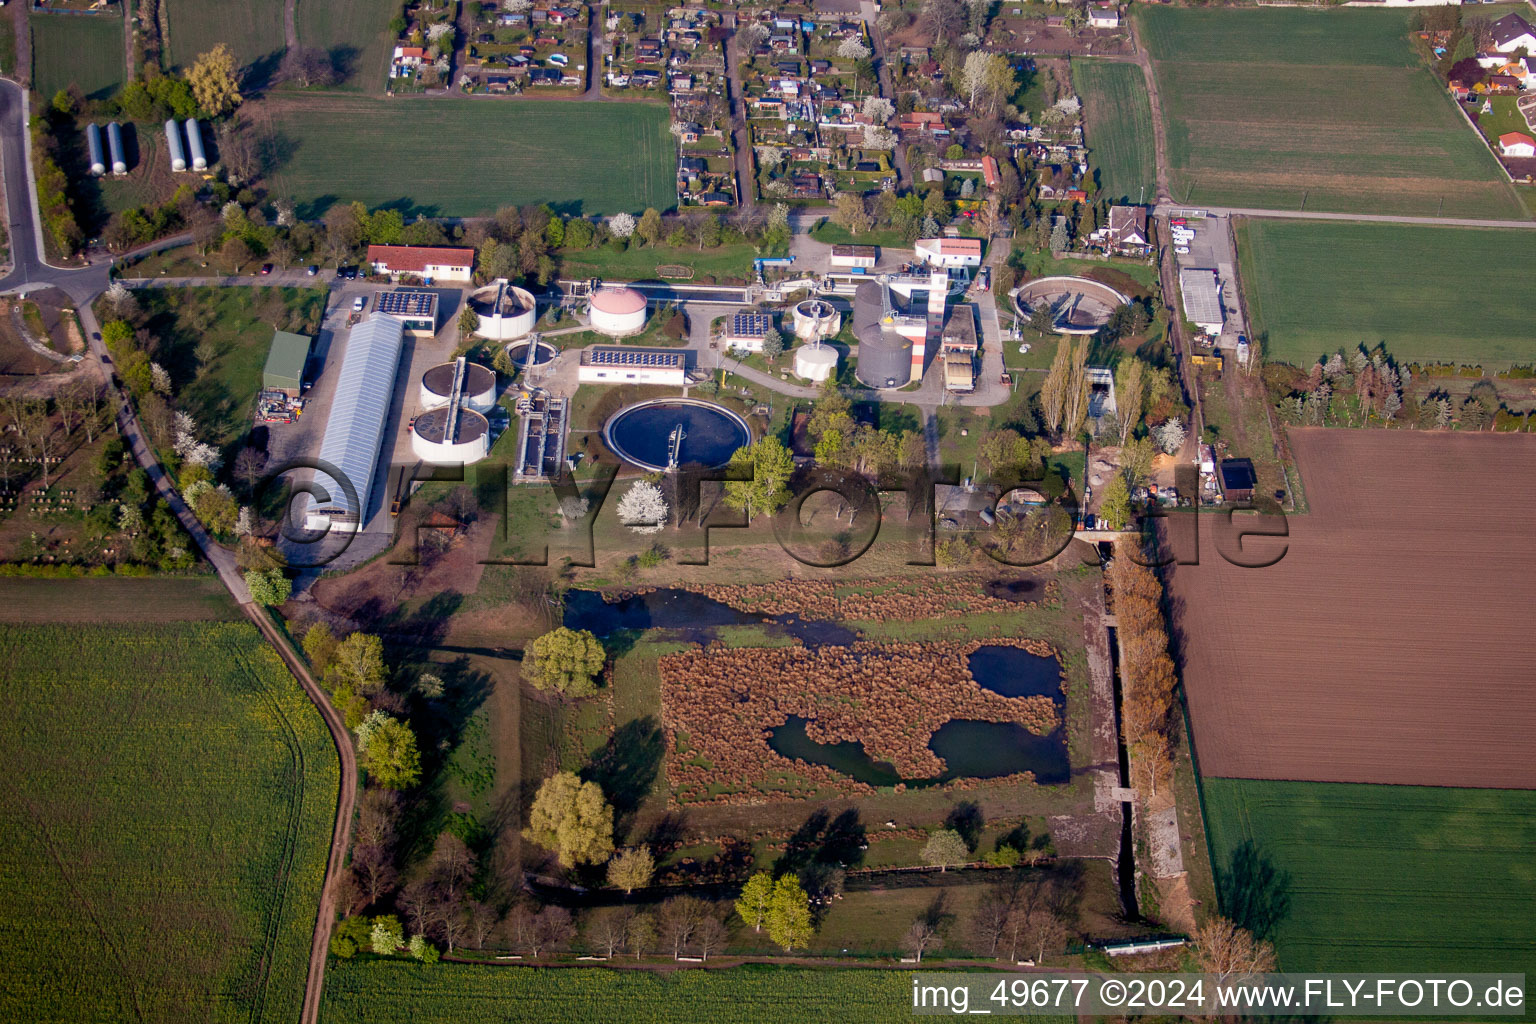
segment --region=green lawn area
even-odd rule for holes
[[[1139,202],[1156,196],[1155,148],[1150,105],[1142,72],[1139,66],[1128,63],[1077,59],[1072,62],[1073,82],[1083,102],[1090,162],[1098,173],[1099,194],[1115,201]]]
[[[166,0],[169,22],[166,61],[178,68],[189,67],[199,55],[212,49],[219,43],[226,43],[239,64],[257,79],[266,80],[274,73],[284,53],[283,0]]]
[[[658,266],[668,265],[692,267],[695,275],[689,283],[718,283],[728,281],[745,282],[753,277],[752,262],[758,254],[754,245],[747,243],[724,245],[711,249],[701,249],[696,245],[673,247],[665,245],[645,246],[632,243],[624,250],[618,251],[607,245],[581,250],[562,249],[558,254],[561,276],[584,278],[593,276],[617,280],[659,280]]]
[[[14,20],[9,18],[0,18],[0,74],[13,75],[16,67],[16,38]]]
[[[852,235],[844,228],[834,223],[829,219],[823,219],[809,233],[817,241],[828,245],[845,244],[875,245],[884,248],[911,250],[913,244],[898,232],[889,230],[864,232],[856,236]]]
[[[1479,126],[1488,138],[1496,145],[1500,135],[1511,132],[1530,134],[1531,129],[1518,109],[1517,102],[1520,97],[1513,95],[1499,95],[1486,98],[1492,109],[1490,113],[1482,113],[1479,106],[1477,116]]]
[[[606,1024],[618,1018],[637,1023],[666,1020],[667,1024],[774,1024],[836,1019],[841,1024],[895,1024],[911,1020],[911,979],[905,972],[870,970],[826,970],[753,965],[725,970],[682,970],[665,973],[604,969],[546,969],[442,963],[428,967],[401,961],[355,960],[332,963],[327,972],[322,1018],[328,1024],[379,1024],[428,1020],[438,1024],[483,1024],[490,1006],[498,1020],[558,1020],[565,1024]],[[1034,1017],[1045,1024],[1069,1018]]]
[[[667,131],[668,109],[655,105],[533,101],[500,102],[470,99],[406,98],[383,99],[347,94],[287,94],[264,101],[259,115],[268,119],[288,155],[269,177],[273,194],[295,199],[302,217],[318,217],[335,202],[361,201],[371,206],[395,206],[412,216],[485,216],[501,206],[548,203],[563,214],[608,214],[674,207],[674,143]]]
[[[30,19],[34,89],[45,99],[74,84],[87,99],[107,99],[122,87],[125,75],[125,56],[122,18],[113,14],[95,15],[34,14]],[[6,48],[9,52],[7,67],[14,63],[14,40],[10,28],[11,18],[7,16]]]
[[[0,627],[0,685],[8,696],[3,748],[9,763],[9,784],[0,789],[0,886],[0,937],[7,950],[6,984],[0,987],[0,1018],[13,1021],[293,1021],[299,1016],[338,786],[337,756],[319,714],[253,627],[246,622],[187,623],[107,627],[95,624]]]
[[[1242,277],[1256,339],[1266,340],[1266,358],[1304,367],[1332,351],[1383,342],[1398,360],[1460,362],[1495,368],[1536,361],[1536,327],[1528,313],[1529,284],[1536,272],[1536,256],[1522,232],[1384,224],[1255,220],[1243,223],[1238,230]]]
[[[302,46],[319,48],[327,52],[343,77],[340,87],[374,93],[383,93],[394,40],[389,34],[388,23],[401,9],[398,0],[298,0],[295,13],[298,38]]]
[[[1527,215],[1492,155],[1455,109],[1455,102],[1411,49],[1407,11],[1142,8],[1134,13],[1153,58],[1166,127],[1173,193],[1179,201],[1199,205],[1524,219]]]
[[[1205,808],[1225,914],[1262,919],[1279,916],[1274,932],[1283,971],[1506,971],[1536,974],[1536,936],[1529,924],[1536,919],[1536,792],[1206,778],[1204,784]],[[1278,873],[1270,884],[1259,882],[1267,865]],[[1252,916],[1241,911],[1236,901],[1255,907]],[[1268,913],[1278,901],[1285,913]]]
[[[240,443],[252,424],[254,405],[273,332],[280,328],[313,335],[326,294],[323,290],[268,287],[148,289],[134,293],[148,319],[149,330],[160,339],[161,349],[157,358],[172,376],[178,407],[192,414],[208,441],[225,448]],[[205,341],[214,347],[210,362],[201,364],[196,349]]]

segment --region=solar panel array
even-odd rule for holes
[[[377,311],[385,314],[408,316],[427,316],[435,313],[437,295],[431,291],[413,290],[395,290],[379,293]]]
[[[771,327],[772,319],[770,314],[762,313],[738,313],[733,315],[731,322],[730,334],[737,337],[763,337]]]
[[[587,350],[588,364],[595,366],[632,367],[675,367],[682,364],[682,353],[639,349],[595,348]]]

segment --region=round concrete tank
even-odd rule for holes
[[[794,361],[794,372],[798,376],[814,383],[820,383],[835,375],[838,362],[838,351],[830,346],[814,344],[795,348]]]
[[[94,123],[87,125],[87,139],[91,174],[98,176],[105,174],[106,166],[103,140],[100,126]]]
[[[638,333],[644,328],[648,302],[638,290],[620,286],[604,286],[593,293],[589,302],[589,312],[592,328],[600,332],[615,337]]]
[[[795,305],[790,313],[794,335],[802,341],[810,341],[834,336],[841,330],[841,313],[828,302],[818,299],[806,299]]]
[[[451,410],[447,406],[418,414],[412,429],[412,450],[416,457],[427,463],[439,465],[470,464],[485,458],[489,451],[490,432],[488,419],[476,411],[465,409]],[[453,435],[448,437],[450,413],[457,413],[453,417]]]
[[[535,326],[537,314],[536,302],[532,294],[525,289],[512,285],[503,279],[476,291],[468,298],[469,306],[479,316],[479,324],[474,333],[478,336],[496,341],[508,341],[528,335]]]
[[[110,154],[112,172],[117,175],[126,174],[128,169],[126,161],[121,128],[117,122],[110,122],[107,128],[108,146]]]
[[[496,405],[496,374],[486,367],[473,363],[466,363],[461,392],[461,405],[476,412],[485,413]],[[432,367],[424,373],[420,383],[419,396],[421,407],[427,411],[447,405],[451,394],[456,364],[449,362]]]
[[[185,123],[191,165],[194,170],[205,170],[208,166],[198,121],[194,118],[188,118]]]
[[[187,161],[178,123],[175,119],[168,119],[164,126],[165,136],[171,160],[173,171],[180,172],[187,170]]]
[[[854,297],[853,329],[858,342],[858,356],[854,374],[860,382],[877,389],[901,387],[908,383],[911,377],[912,342],[895,331],[894,326],[885,319],[883,288],[875,282],[864,282],[859,285]]]

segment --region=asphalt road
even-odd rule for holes
[[[1260,218],[1298,219],[1356,222],[1387,223],[1416,225],[1481,228],[1536,229],[1536,221],[1522,220],[1494,220],[1463,218],[1409,216],[1310,211],[1220,207],[1197,204],[1176,204],[1170,202],[1159,204],[1155,212],[1165,215],[1183,210],[1199,209],[1220,216],[1244,216]]]

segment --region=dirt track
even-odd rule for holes
[[[1306,429],[1289,432],[1313,511],[1291,519],[1288,549],[1270,568],[1236,568],[1220,556],[1212,523],[1201,524],[1200,565],[1177,567],[1170,576],[1196,749],[1202,772],[1212,776],[1517,788],[1536,788],[1536,759],[1529,753],[1536,730],[1536,628],[1536,537],[1531,530],[1536,497],[1536,436],[1464,434]],[[1250,550],[1273,549],[1273,541],[1259,541]]]

